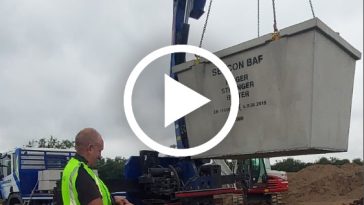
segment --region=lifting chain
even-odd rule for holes
[[[276,16],[275,1],[276,0],[272,0],[273,10],[274,23],[273,24],[274,32],[278,32],[277,25]]]
[[[257,0],[257,32],[259,38],[260,36],[260,0]]]
[[[275,0],[272,0],[273,10],[274,23],[273,24],[274,31],[272,35],[272,40],[278,40],[280,37],[279,32],[277,27],[276,14],[275,4]]]
[[[311,0],[309,0],[310,5],[312,14],[313,16],[314,19],[315,17],[315,15],[313,5]]]
[[[204,36],[206,32],[206,29],[208,21],[210,14],[212,4],[213,0],[210,0],[210,1],[206,17],[205,22],[203,28],[202,35],[201,33],[201,38],[199,44],[199,48],[203,47],[202,46],[203,40],[204,40]],[[200,56],[196,55],[194,56],[196,57],[195,64],[199,64],[200,62]]]
[[[210,1],[207,14],[203,28],[203,29],[199,45],[200,49],[201,48],[204,37],[205,34],[208,21],[211,9],[212,1],[214,0],[210,0]]]

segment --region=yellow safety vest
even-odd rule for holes
[[[76,180],[78,175],[78,171],[81,165],[83,165],[83,167],[87,172],[95,181],[102,197],[103,204],[106,205],[112,205],[110,193],[107,187],[106,186],[98,176],[96,176],[94,172],[84,163],[72,157],[67,164],[63,172],[62,177],[62,194],[63,204],[66,205],[80,205],[80,203],[78,197],[78,193],[76,189]]]

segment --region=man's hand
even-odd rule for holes
[[[131,203],[126,199],[120,196],[114,196],[115,202],[117,205],[134,205]]]

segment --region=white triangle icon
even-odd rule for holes
[[[165,106],[164,113],[164,126],[166,127],[175,121],[195,110],[200,107],[210,102],[210,100],[182,84],[173,79],[165,74],[164,81],[164,91],[165,89],[164,95],[165,103],[164,108]]]

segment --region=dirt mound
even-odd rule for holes
[[[364,176],[363,167],[355,164],[347,164],[343,165],[313,165],[295,173],[288,173],[289,191],[284,197],[287,204],[336,204],[340,205],[344,203],[349,203],[362,197],[364,193]],[[327,202],[335,202],[333,203],[325,203]],[[307,203],[309,202],[315,202],[313,203]]]

